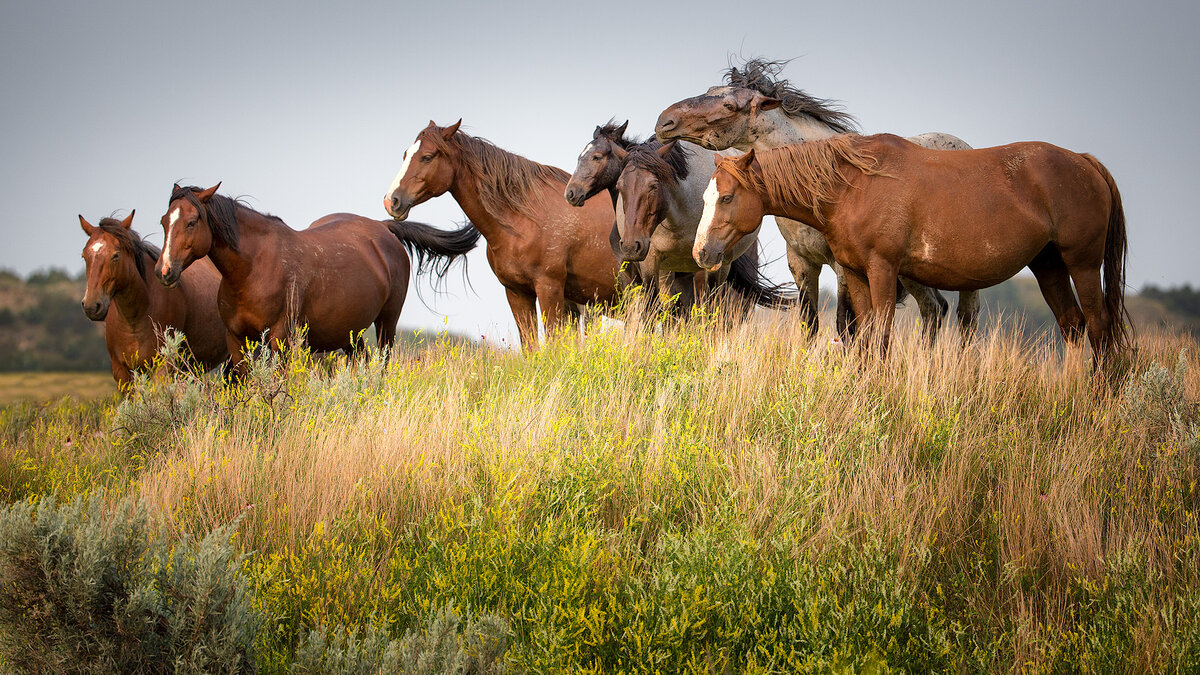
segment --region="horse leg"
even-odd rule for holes
[[[1037,280],[1043,296],[1054,315],[1064,340],[1073,344],[1077,342],[1085,329],[1085,319],[1071,287],[1071,278],[1057,248],[1049,244],[1028,265]]]
[[[822,265],[807,259],[790,245],[786,249],[787,262],[799,290],[799,309],[801,322],[806,326],[809,339],[815,337],[819,327],[819,278]]]
[[[374,322],[376,332],[378,347],[385,358],[390,358],[395,343],[398,319],[404,303],[406,291],[406,287],[388,298]]]
[[[566,303],[562,282],[557,280],[551,280],[540,283],[535,289],[537,302],[541,310],[547,340],[556,335],[561,331],[566,323]]]
[[[846,326],[847,333],[852,336],[858,332],[861,322],[868,321],[872,310],[872,299],[867,277],[856,271],[843,268],[842,280],[845,285],[845,293],[851,306],[852,313]]]
[[[245,341],[227,330],[226,335],[226,343],[228,352],[230,357],[227,365],[226,376],[226,382],[238,382],[242,380],[247,373],[247,369],[244,352],[245,346]]]
[[[836,322],[837,332],[844,342],[852,341],[857,330],[856,313],[847,279],[847,271],[839,264],[835,263],[831,265],[837,277],[836,314]]]
[[[524,351],[535,351],[538,347],[537,319],[536,296],[521,291],[506,287],[506,293],[510,308],[518,328],[520,343]]]
[[[1099,264],[1095,266],[1068,268],[1076,289],[1085,319],[1089,341],[1093,350],[1093,369],[1097,370],[1110,356],[1113,345],[1112,336],[1112,318],[1105,303]]]
[[[887,355],[895,309],[897,281],[897,269],[882,261],[878,261],[868,269],[868,281],[872,308],[871,321],[872,342],[879,344],[882,355]]]
[[[963,342],[973,339],[977,331],[979,307],[979,291],[960,291],[956,313]]]
[[[932,346],[941,327],[944,317],[948,310],[948,303],[937,290],[901,276],[899,281],[904,287],[915,299],[918,305],[924,326],[923,330],[927,342]]]

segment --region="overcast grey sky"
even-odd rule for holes
[[[0,9],[0,204],[4,208],[0,266],[23,273],[51,266],[81,269],[82,235],[75,214],[93,219],[136,207],[135,228],[161,245],[161,217],[173,182],[206,186],[223,180],[222,193],[247,196],[251,204],[300,228],[324,214],[345,210],[384,219],[381,198],[400,165],[402,152],[431,118],[444,126],[462,116],[465,130],[516,153],[570,170],[595,125],[613,117],[629,120],[632,133],[649,134],[661,109],[716,84],[732,55],[796,58],[784,72],[794,84],[817,96],[840,100],[868,132],[949,132],[978,147],[1039,139],[1098,156],[1115,176],[1123,196],[1129,230],[1130,286],[1200,283],[1195,197],[1200,180],[1200,137],[1196,125],[1200,91],[1200,2],[813,3],[809,2],[565,3],[313,3],[6,0]],[[400,324],[440,327],[498,336],[515,334],[512,318],[480,247],[469,265],[474,294],[457,283],[428,310],[411,294]],[[414,208],[410,217],[444,228],[463,217],[450,195]],[[767,226],[769,252],[783,254],[777,232]],[[769,273],[781,281],[787,270],[779,261]]]

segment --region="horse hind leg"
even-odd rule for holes
[[[915,299],[918,305],[922,319],[924,336],[928,343],[932,345],[942,325],[945,316],[948,312],[948,304],[944,297],[937,290],[901,276],[900,283]]]
[[[1055,317],[1064,341],[1075,345],[1083,333],[1086,325],[1085,316],[1078,303],[1071,287],[1071,276],[1057,249],[1052,245],[1047,245],[1028,266],[1036,278],[1043,296]]]
[[[978,325],[979,303],[979,291],[960,291],[956,313],[962,338],[964,342],[970,341],[976,334]]]

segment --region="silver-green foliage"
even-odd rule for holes
[[[507,648],[508,624],[501,618],[491,615],[475,616],[469,612],[464,620],[451,602],[430,614],[423,629],[409,629],[401,639],[391,639],[385,630],[375,627],[366,630],[361,639],[355,631],[319,629],[312,632],[299,648],[291,672],[297,675],[304,674],[372,675],[387,673],[402,673],[414,675],[433,675],[452,674],[471,675],[500,674],[506,672],[504,654]]]
[[[215,530],[199,541],[186,538],[172,542],[151,525],[143,506],[128,499],[111,508],[101,494],[59,505],[52,496],[38,503],[20,503],[0,510],[0,653],[17,672],[94,673],[236,673],[253,671],[253,643],[260,621],[251,608],[251,598],[241,569],[244,559],[231,544],[232,526]]]

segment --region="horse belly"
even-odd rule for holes
[[[934,288],[960,291],[981,289],[995,285],[1012,277],[1028,264],[1048,243],[1047,237],[1036,237],[1017,242],[1000,242],[989,239],[970,241],[928,238],[918,239],[912,243],[908,260],[900,268],[900,274]]]

